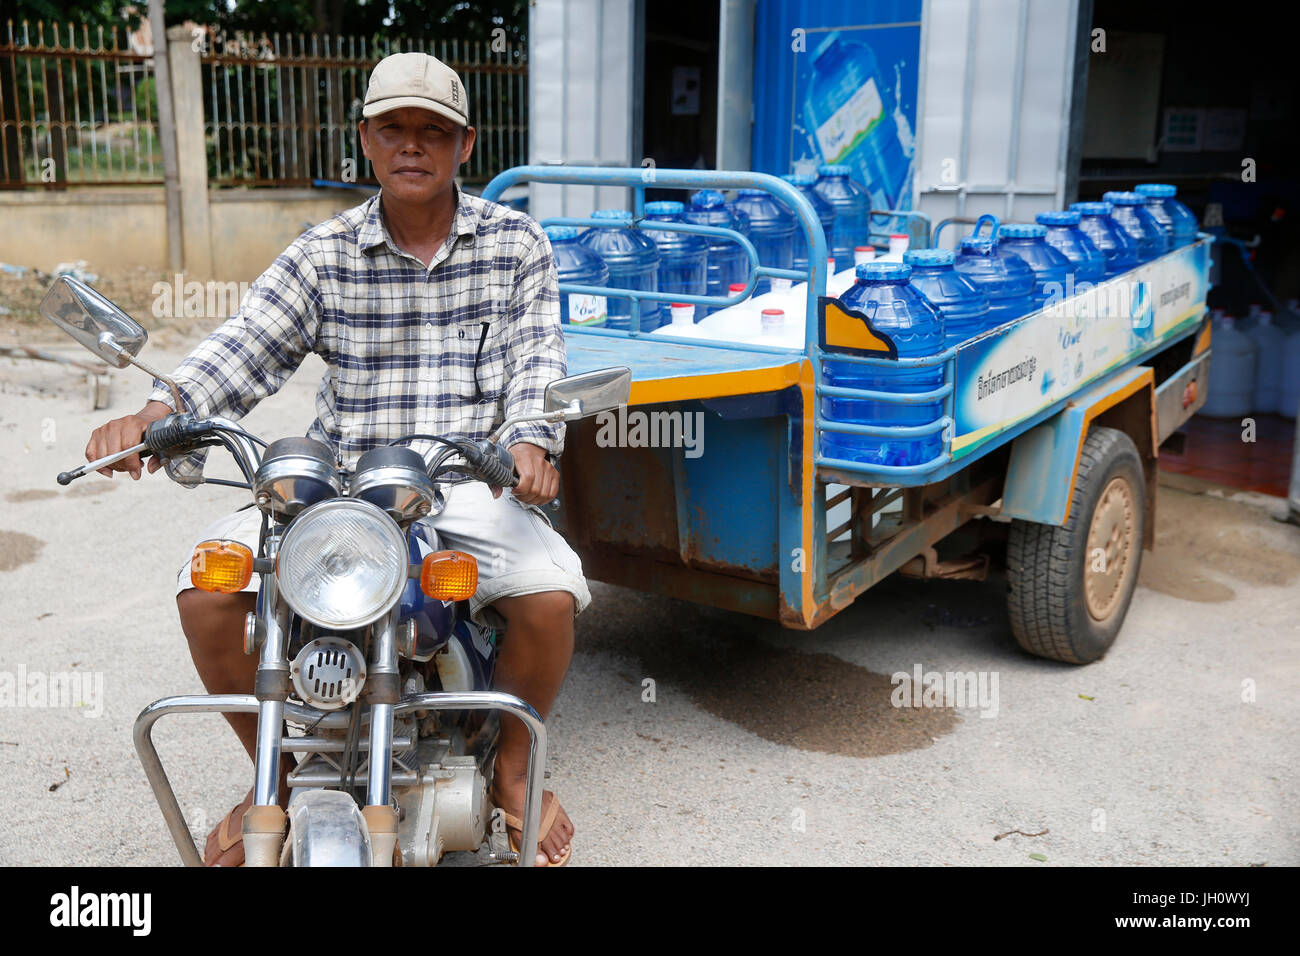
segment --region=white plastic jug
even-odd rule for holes
[[[1255,342],[1258,348],[1254,372],[1254,383],[1252,411],[1263,414],[1281,412],[1281,390],[1283,371],[1283,349],[1286,338],[1285,333],[1272,323],[1272,314],[1261,310],[1254,324],[1245,329],[1245,333]]]
[[[1282,380],[1278,408],[1278,413],[1286,418],[1295,419],[1300,408],[1300,330],[1287,335],[1283,348],[1283,363]]]
[[[1234,418],[1249,415],[1254,403],[1254,377],[1258,346],[1248,335],[1236,328],[1234,318],[1226,317],[1213,329],[1207,400],[1199,413],[1212,417]]]

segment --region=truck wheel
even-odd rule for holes
[[[1037,656],[1069,663],[1088,663],[1100,659],[1115,641],[1131,600],[1140,567],[1145,516],[1143,467],[1135,446],[1124,432],[1099,426],[1090,430],[1082,449],[1067,522],[1061,527],[1016,520],[1009,531],[1007,557],[1011,629],[1021,647]]]

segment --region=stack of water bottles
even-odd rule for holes
[[[1256,303],[1243,318],[1232,317],[1219,308],[1211,312],[1213,357],[1209,371],[1208,395],[1200,413],[1211,417],[1238,418],[1250,415],[1275,414],[1294,419],[1300,408],[1300,305],[1292,298],[1283,312],[1276,316]]]

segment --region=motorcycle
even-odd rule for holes
[[[520,851],[487,854],[492,858],[529,866],[537,851],[546,748],[546,727],[534,708],[517,696],[490,690],[497,634],[469,620],[468,603],[478,584],[474,557],[440,547],[436,532],[420,520],[441,513],[449,480],[479,480],[503,489],[517,482],[512,456],[497,440],[507,427],[521,421],[560,422],[611,411],[629,400],[630,371],[624,367],[597,370],[553,381],[546,389],[543,412],[509,419],[480,442],[425,434],[408,435],[363,453],[351,475],[338,465],[328,445],[298,436],[265,442],[224,417],[199,417],[186,410],[176,384],[137,357],[147,340],[146,330],[89,285],[66,275],[53,283],[40,308],[45,317],[113,367],[135,366],[170,386],[177,412],[149,425],[138,445],[58,475],[62,485],[133,454],[158,455],[176,481],[172,459],[205,447],[222,447],[233,456],[244,481],[202,478],[198,482],[247,488],[262,516],[258,552],[237,541],[215,540],[197,544],[190,566],[194,586],[216,593],[237,593],[258,573],[262,584],[244,630],[244,652],[259,658],[253,694],[167,696],[147,706],[135,721],[133,742],[182,862],[199,867],[203,862],[152,740],[152,728],[164,716],[198,713],[257,713],[258,721],[253,804],[244,816],[243,839],[247,866],[433,866],[450,851],[479,851],[489,840],[490,788],[501,713],[512,715],[528,728],[530,744]],[[278,769],[284,753],[297,755],[287,813],[279,805]],[[405,444],[419,439],[438,448],[429,461]]]

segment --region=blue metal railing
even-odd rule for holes
[[[827,240],[816,213],[799,189],[775,176],[757,172],[531,165],[512,168],[491,179],[481,197],[494,202],[508,188],[525,181],[565,185],[628,187],[634,191],[634,208],[631,220],[555,217],[542,220],[543,225],[671,231],[725,238],[742,246],[750,263],[745,291],[733,296],[695,295],[655,292],[560,282],[560,292],[630,299],[632,312],[629,330],[572,326],[565,330],[571,334],[620,337],[640,337],[641,301],[672,302],[724,307],[736,305],[749,298],[761,277],[808,280],[805,308],[804,355],[809,359],[814,378],[814,408],[809,410],[814,426],[814,448],[820,448],[820,433],[824,431],[887,438],[908,439],[943,433],[942,453],[931,461],[911,466],[876,465],[815,454],[815,463],[885,483],[894,478],[910,479],[938,469],[951,460],[955,348],[924,358],[887,359],[829,353],[833,361],[899,369],[944,366],[944,379],[941,387],[922,393],[895,393],[823,385],[823,359],[818,320],[818,299],[825,294],[827,276]],[[736,230],[685,223],[645,221],[645,192],[647,188],[706,189],[761,189],[772,194],[793,211],[807,241],[809,264],[807,272],[762,265],[751,241]],[[944,415],[938,421],[919,426],[888,426],[830,421],[819,414],[822,397],[854,398],[887,404],[912,405],[944,400]],[[919,249],[929,246],[930,218],[922,212],[907,210],[873,210],[871,216],[904,220]],[[788,354],[792,349],[731,341],[677,337],[661,332],[656,339],[705,347]]]

